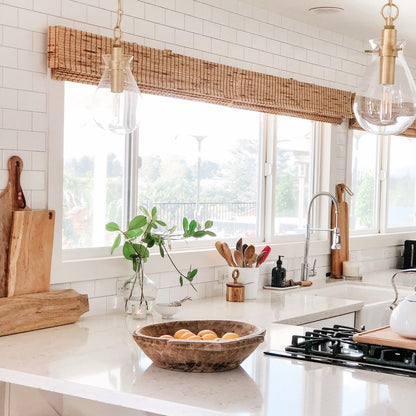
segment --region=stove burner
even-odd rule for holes
[[[363,332],[354,328],[340,325],[335,325],[331,328],[325,327],[321,329],[316,329],[312,331],[308,331],[303,335],[292,335],[292,344],[285,348],[286,352],[278,351],[266,351],[265,354],[277,356],[338,365],[343,366],[410,376],[416,378],[416,351],[399,348],[395,348],[376,345],[359,343],[353,340],[353,334]]]

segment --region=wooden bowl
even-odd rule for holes
[[[257,326],[244,322],[221,320],[196,320],[194,321],[177,321],[148,325],[133,332],[133,337],[137,344],[156,366],[167,369],[189,372],[213,372],[230,370],[239,366],[241,362],[251,354],[264,339],[265,330]],[[158,338],[162,335],[172,335],[180,329],[187,329],[196,334],[203,329],[210,329],[216,332],[219,337],[228,332],[236,332],[240,338],[230,340],[194,341]]]

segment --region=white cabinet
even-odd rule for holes
[[[106,416],[157,416],[156,414],[103,403],[66,395],[18,385],[4,383],[0,383],[0,414],[6,416]]]
[[[304,326],[313,328],[317,328],[319,329],[325,326],[326,327],[331,327],[335,324],[343,325],[345,326],[354,327],[355,321],[355,314],[356,313],[353,312],[342,315],[336,316],[321,320],[305,323],[301,325]]]

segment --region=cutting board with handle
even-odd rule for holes
[[[11,156],[8,161],[8,167],[9,177],[5,188],[0,194],[0,297],[4,297],[7,296],[7,282],[8,284],[7,274],[9,251],[10,238],[12,223],[12,213],[16,210],[21,210],[26,208],[26,202],[20,183],[20,177],[23,167],[23,163],[21,158],[17,156]]]
[[[342,278],[342,262],[349,260],[349,218],[348,205],[345,199],[344,191],[351,195],[354,193],[344,184],[338,184],[336,187],[337,200],[339,213],[338,214],[338,227],[340,231],[341,243],[341,249],[337,250],[332,250],[332,270],[331,277],[336,278]],[[331,227],[335,227],[335,206],[332,204],[331,217]]]
[[[8,296],[12,296],[30,294],[49,291],[50,285],[50,277],[55,215],[55,211],[51,210],[24,210],[13,212],[13,218],[10,241],[10,247],[8,265]]]
[[[383,327],[367,331],[362,333],[356,334],[355,333],[353,337],[354,341],[363,343],[380,345],[393,347],[398,348],[403,348],[407,349],[416,350],[416,339],[412,339],[403,337],[392,330],[390,326]]]

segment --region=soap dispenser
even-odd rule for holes
[[[276,265],[277,266],[272,269],[272,273],[271,286],[274,287],[285,287],[286,271],[286,269],[282,267],[282,262],[281,258],[285,257],[279,255]]]

